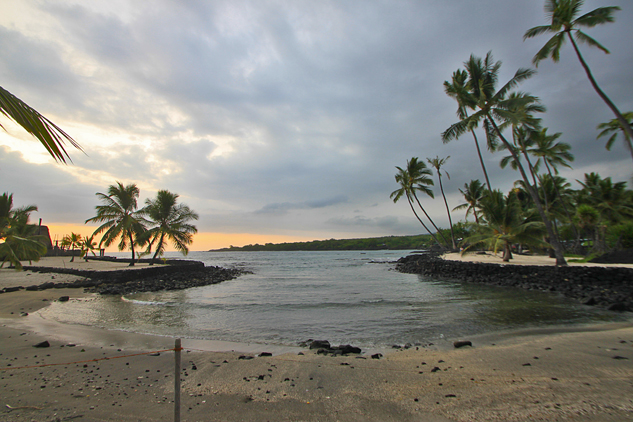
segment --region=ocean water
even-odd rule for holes
[[[394,271],[395,261],[411,251],[346,251],[342,252],[191,252],[187,258],[204,262],[208,265],[243,268],[254,272],[219,284],[179,291],[134,294],[123,297],[97,297],[60,304],[55,303],[40,312],[43,317],[65,323],[95,326],[116,330],[191,338],[265,344],[290,345],[309,339],[325,339],[334,344],[351,344],[365,348],[384,348],[396,344],[423,344],[447,341],[496,331],[625,320],[626,316],[586,306],[550,293],[525,291],[521,289],[491,287],[401,273]]]

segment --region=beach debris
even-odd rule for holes
[[[47,341],[45,341],[38,343],[32,346],[34,347],[37,348],[45,348],[50,347],[50,343]]]
[[[147,356],[160,356],[160,352],[156,352],[155,353],[151,353]],[[121,349],[118,349],[118,351],[121,351]]]
[[[43,409],[41,407],[31,406],[19,406],[15,407],[8,404],[5,404],[6,408],[10,410],[25,409],[34,409],[39,410]]]
[[[458,340],[457,342],[456,340],[453,344],[455,348],[459,348],[467,346],[471,346],[472,348],[472,342],[467,340]]]

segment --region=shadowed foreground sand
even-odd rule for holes
[[[474,346],[455,350],[417,349],[386,353],[380,360],[367,356],[327,357],[297,348],[281,348],[263,345],[232,345],[237,352],[214,352],[208,350],[228,350],[217,343],[183,339],[183,352],[182,421],[564,421],[621,421],[633,419],[633,329],[630,324],[569,328],[516,333],[499,333],[470,339]],[[173,348],[173,339],[102,330],[98,328],[54,324],[41,318],[36,310],[63,295],[69,295],[72,299],[90,296],[77,289],[54,289],[43,291],[24,291],[0,294],[0,420],[21,421],[173,421],[173,352],[166,351],[157,356],[143,355],[115,358],[139,353]],[[24,271],[21,285],[35,284],[37,274],[28,275]],[[272,351],[275,356],[241,359],[266,351]],[[46,340],[50,342],[50,348],[33,348],[34,344]],[[52,363],[65,363],[58,366],[18,368]],[[6,279],[4,269],[0,274],[0,287],[4,287]],[[95,362],[83,362],[104,357],[111,359]]]

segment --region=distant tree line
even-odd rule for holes
[[[411,236],[394,236],[370,238],[348,239],[339,239],[319,240],[303,242],[295,242],[272,244],[274,243],[258,244],[251,244],[241,247],[231,246],[228,248],[213,250],[218,252],[233,251],[335,251],[358,250],[402,250],[427,249],[432,246],[433,238],[429,235],[413,235]]]

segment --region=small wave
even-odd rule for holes
[[[141,305],[162,306],[176,306],[177,304],[173,302],[150,301],[146,301],[134,299],[129,299],[122,295],[121,300],[125,302],[137,304]]]

